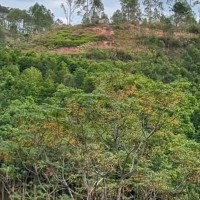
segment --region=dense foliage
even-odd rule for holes
[[[132,200],[200,200],[200,194],[200,46],[200,28],[193,11],[198,9],[198,1],[174,1],[146,0],[120,0],[122,9],[115,12],[112,18],[113,26],[86,27],[78,26],[65,28],[57,26],[60,21],[55,22],[53,13],[42,5],[36,4],[27,10],[13,9],[0,6],[0,171],[0,199],[7,200]],[[83,24],[90,24],[107,23],[108,19],[104,12],[104,7],[101,0],[66,0],[62,7],[66,15],[68,26],[72,21],[72,16],[77,9],[81,9],[83,17]],[[39,34],[31,40],[29,34]],[[12,43],[8,42],[11,38],[20,43]],[[165,16],[167,5],[171,8]],[[48,52],[42,52],[42,47]],[[26,45],[19,42],[26,41]],[[33,52],[38,48],[40,52]]]
[[[98,51],[89,60],[83,57],[76,57],[43,54],[39,55],[32,52],[26,54],[14,49],[1,49],[0,56],[0,109],[0,171],[2,192],[12,199],[119,199],[170,199],[199,200],[199,187],[200,163],[199,159],[200,147],[200,134],[199,122],[200,118],[199,103],[199,52],[198,48],[190,47],[179,58],[171,60],[168,56],[153,50],[145,55],[135,56],[123,61],[120,53],[112,61],[108,56],[98,60]]]

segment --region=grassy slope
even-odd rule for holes
[[[21,45],[22,49],[26,50],[34,50],[38,52],[46,52],[64,54],[82,54],[90,52],[94,49],[101,49],[109,51],[109,50],[118,49],[128,52],[135,53],[147,52],[148,50],[156,47],[161,48],[168,51],[169,49],[178,50],[178,51],[184,48],[189,44],[198,40],[198,35],[184,32],[176,32],[172,34],[164,32],[163,30],[154,29],[140,26],[130,25],[115,26],[109,25],[100,25],[95,27],[84,27],[80,26],[68,27],[57,27],[46,33],[40,34],[35,36],[25,44]]]

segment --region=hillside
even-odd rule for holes
[[[95,0],[82,1],[67,1],[59,6],[60,1],[54,1],[51,5],[51,10],[37,3],[24,10],[0,6],[0,200],[200,200],[200,24],[195,13],[199,8],[198,1],[175,1],[123,0],[119,0],[120,9],[115,11],[109,19],[104,10],[113,10],[115,5],[110,1]],[[72,26],[76,11],[82,18],[82,24]],[[58,6],[65,16],[66,25],[55,17],[60,17]],[[16,6],[21,7],[17,0]],[[53,15],[53,8],[57,11]],[[28,5],[29,0],[23,3]]]
[[[56,27],[52,29],[49,33],[40,34],[32,38],[26,46],[22,46],[25,50],[34,49],[40,52],[48,51],[53,53],[66,54],[83,53],[90,52],[92,49],[109,50],[115,49],[127,51],[135,53],[141,52],[145,52],[154,47],[159,47],[163,49],[163,50],[169,48],[179,49],[179,50],[184,48],[188,45],[194,43],[198,40],[198,34],[192,33],[182,30],[177,30],[172,33],[166,32],[165,30],[156,28],[151,28],[147,26],[141,26],[130,24],[125,24],[120,26],[110,25],[105,25],[101,24],[103,25],[88,27],[79,26],[69,27],[65,26],[61,27]]]
[[[0,144],[0,183],[2,200],[11,199],[71,199],[110,200],[117,199],[120,195],[123,199],[152,200],[198,200],[200,196],[199,190],[200,164],[200,132],[199,123],[200,119],[199,88],[200,39],[198,34],[192,34],[184,31],[168,34],[161,29],[126,24],[121,26],[105,25],[86,27],[80,26],[55,28],[48,32],[36,35],[22,45],[21,39],[15,42],[15,47],[1,47],[0,52]]]

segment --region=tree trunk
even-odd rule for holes
[[[117,200],[121,200],[122,192],[122,186],[120,186],[120,188],[118,190]]]

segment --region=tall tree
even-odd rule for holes
[[[67,21],[67,25],[71,25],[72,21],[73,14],[74,14],[77,9],[80,5],[81,1],[79,0],[65,0],[66,4],[66,6],[63,2],[61,5],[62,10],[63,9],[65,16],[65,17]]]
[[[160,0],[144,0],[143,3],[144,7],[145,15],[148,19],[149,22],[152,23],[158,21],[162,15],[163,7],[163,2]]]
[[[29,13],[32,19],[33,26],[36,32],[37,31],[42,31],[47,29],[51,27],[51,26],[54,22],[54,16],[52,12],[44,6],[37,3],[35,5],[29,8]]]
[[[0,5],[0,22],[2,26],[7,27],[7,22],[6,17],[7,15],[10,11],[10,9],[6,7]]]
[[[138,0],[120,0],[122,8],[122,11],[124,16],[127,21],[132,22],[136,22],[140,21],[141,17],[140,7],[139,2]]]
[[[172,9],[172,10],[174,13],[174,21],[177,27],[178,26],[181,24],[189,22],[193,22],[195,21],[194,16],[192,10],[190,6],[187,2],[181,2],[179,1],[175,3]]]
[[[22,32],[26,33],[27,31],[28,26],[28,22],[30,22],[30,16],[27,12],[26,10],[15,9],[11,9],[11,10],[7,15],[7,19],[9,23],[9,26],[10,30],[14,30],[12,29],[15,28],[15,32]]]
[[[82,6],[83,18],[82,22],[84,23],[82,24],[87,24],[91,23],[95,21],[99,21],[101,15],[104,10],[104,6],[102,0],[80,0],[80,2]]]

